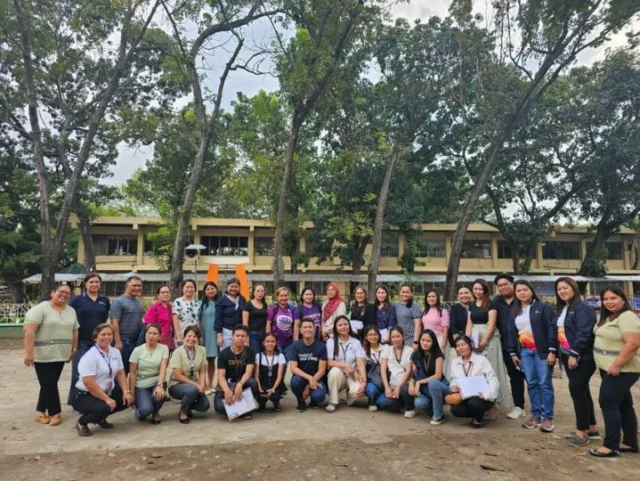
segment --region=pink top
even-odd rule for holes
[[[150,306],[145,315],[144,320],[145,324],[149,324],[156,323],[160,326],[161,332],[160,342],[168,346],[172,351],[173,347],[173,330],[172,309],[171,302],[165,308],[160,301],[157,301]]]
[[[439,341],[441,349],[446,341],[443,337],[444,329],[449,328],[450,324],[449,313],[446,309],[442,309],[441,315],[436,308],[431,308],[427,313],[422,315],[422,321],[423,329],[431,329],[436,335]]]

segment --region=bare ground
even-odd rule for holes
[[[253,420],[229,422],[212,411],[196,417],[189,426],[177,423],[177,404],[167,403],[163,409],[164,422],[158,426],[134,422],[130,410],[110,417],[116,426],[112,432],[95,428],[92,438],[79,438],[73,428],[76,417],[68,406],[64,406],[63,423],[56,427],[35,424],[33,417],[38,385],[33,370],[23,367],[19,341],[0,340],[0,452],[2,461],[0,480],[72,481],[125,479],[129,480],[210,479],[242,480],[246,479],[305,480],[387,480],[391,478],[448,480],[456,479],[501,480],[639,479],[640,456],[631,454],[615,459],[596,459],[588,455],[586,449],[575,450],[566,445],[563,435],[573,429],[573,412],[565,380],[556,379],[556,431],[552,435],[522,429],[519,422],[502,418],[477,431],[469,428],[467,421],[450,418],[441,426],[430,426],[425,415],[409,420],[392,413],[371,413],[362,408],[341,406],[335,414],[327,414],[322,409],[301,414],[295,412],[293,396],[288,395],[282,413],[256,414]],[[60,383],[62,395],[66,400],[70,371],[66,367]],[[594,375],[592,391],[596,396],[600,381]],[[635,400],[640,399],[640,392],[636,385]]]

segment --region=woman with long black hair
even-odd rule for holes
[[[443,424],[445,417],[443,408],[445,395],[449,392],[449,385],[443,373],[444,361],[444,356],[440,348],[436,334],[431,330],[427,329],[422,332],[419,341],[419,347],[411,356],[411,366],[413,375],[409,382],[409,394],[416,397],[415,407],[433,415],[430,424],[435,425]]]
[[[404,410],[404,418],[415,418],[415,398],[409,392],[409,382],[412,372],[411,357],[413,353],[413,349],[405,344],[406,335],[400,326],[394,326],[390,331],[390,344],[382,354],[381,363],[381,372],[384,389],[384,393],[381,393],[377,401],[378,407],[382,409],[397,412]]]
[[[391,302],[391,296],[389,288],[385,285],[378,285],[376,288],[376,298],[375,302],[377,327],[381,333],[381,341],[384,345],[389,342],[389,331],[393,326],[397,324],[397,319],[395,306]]]
[[[211,281],[207,281],[203,286],[198,315],[199,324],[203,338],[203,344],[206,350],[207,362],[207,381],[205,394],[210,395],[213,391],[213,380],[216,368],[216,360],[219,350],[216,333],[214,328],[216,313],[216,303],[219,296],[219,292],[217,284]]]
[[[367,383],[365,391],[368,402],[369,410],[373,412],[378,411],[377,400],[379,396],[384,390],[381,374],[381,355],[385,348],[381,343],[381,335],[376,325],[368,325],[364,330],[363,351],[364,349],[367,377]]]

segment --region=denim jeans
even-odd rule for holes
[[[157,400],[153,395],[156,386],[146,388],[135,388],[135,405],[138,417],[141,419],[147,418],[149,416],[157,414],[163,405],[164,401],[164,398]]]
[[[260,351],[260,342],[264,333],[264,331],[260,332],[261,331],[250,331],[249,337],[250,339],[250,345],[251,349],[253,349],[255,353],[259,353]]]
[[[305,404],[305,401],[302,396],[305,389],[309,382],[308,380],[297,375],[291,377],[291,389],[297,400],[299,405]],[[325,384],[321,381],[318,384],[318,388],[310,390],[309,396],[312,402],[314,402],[318,404],[324,402],[327,395],[327,389]]]
[[[553,367],[549,365],[546,359],[540,359],[538,353],[527,348],[522,348],[520,352],[520,357],[522,366],[528,385],[528,392],[531,404],[531,415],[537,418],[554,419],[554,391],[552,381],[552,377]]]
[[[377,400],[381,393],[381,392],[377,385],[371,382],[368,382],[365,389],[365,393],[367,397],[369,406],[376,405]]]
[[[210,403],[206,395],[200,392],[196,386],[188,383],[178,383],[168,388],[169,393],[172,398],[181,400],[181,406],[180,410],[184,413],[188,413],[191,409],[200,412],[206,412],[210,407]]]
[[[78,367],[80,360],[88,350],[95,344],[91,341],[85,340],[79,340],[77,351],[72,360],[72,367],[71,382],[68,397],[67,404],[71,404],[75,396],[76,392],[75,386],[79,379]]]
[[[422,410],[429,414],[432,414],[435,419],[440,419],[444,416],[444,412],[443,408],[444,404],[444,397],[449,391],[449,384],[447,381],[433,380],[426,385],[422,385],[420,389],[420,395],[416,398],[415,403],[416,409]]]
[[[129,360],[132,353],[136,346],[137,341],[122,340],[122,346],[121,355],[126,374],[128,374],[130,366],[129,365]]]

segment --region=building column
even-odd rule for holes
[[[138,268],[142,266],[144,262],[143,260],[144,252],[144,231],[138,228],[137,237],[137,247],[136,262],[135,271],[137,272]]]
[[[492,268],[496,269],[498,262],[498,238],[494,235],[491,240],[492,263]]]
[[[299,247],[301,253],[306,253],[306,237],[307,231],[306,229],[302,229],[302,231],[299,242],[300,242]],[[303,264],[300,270],[303,273],[307,271],[307,267]],[[305,286],[304,285],[303,281],[300,281],[301,289]]]
[[[252,272],[254,268],[255,264],[255,254],[254,250],[255,232],[255,228],[252,224],[249,229],[248,240],[248,250],[249,264],[247,267],[247,272]]]
[[[445,255],[447,266],[448,264],[451,256],[452,250],[452,237],[448,235],[445,238]]]
[[[536,246],[536,258],[537,268],[539,269],[543,269],[543,250],[542,243],[538,242]]]

